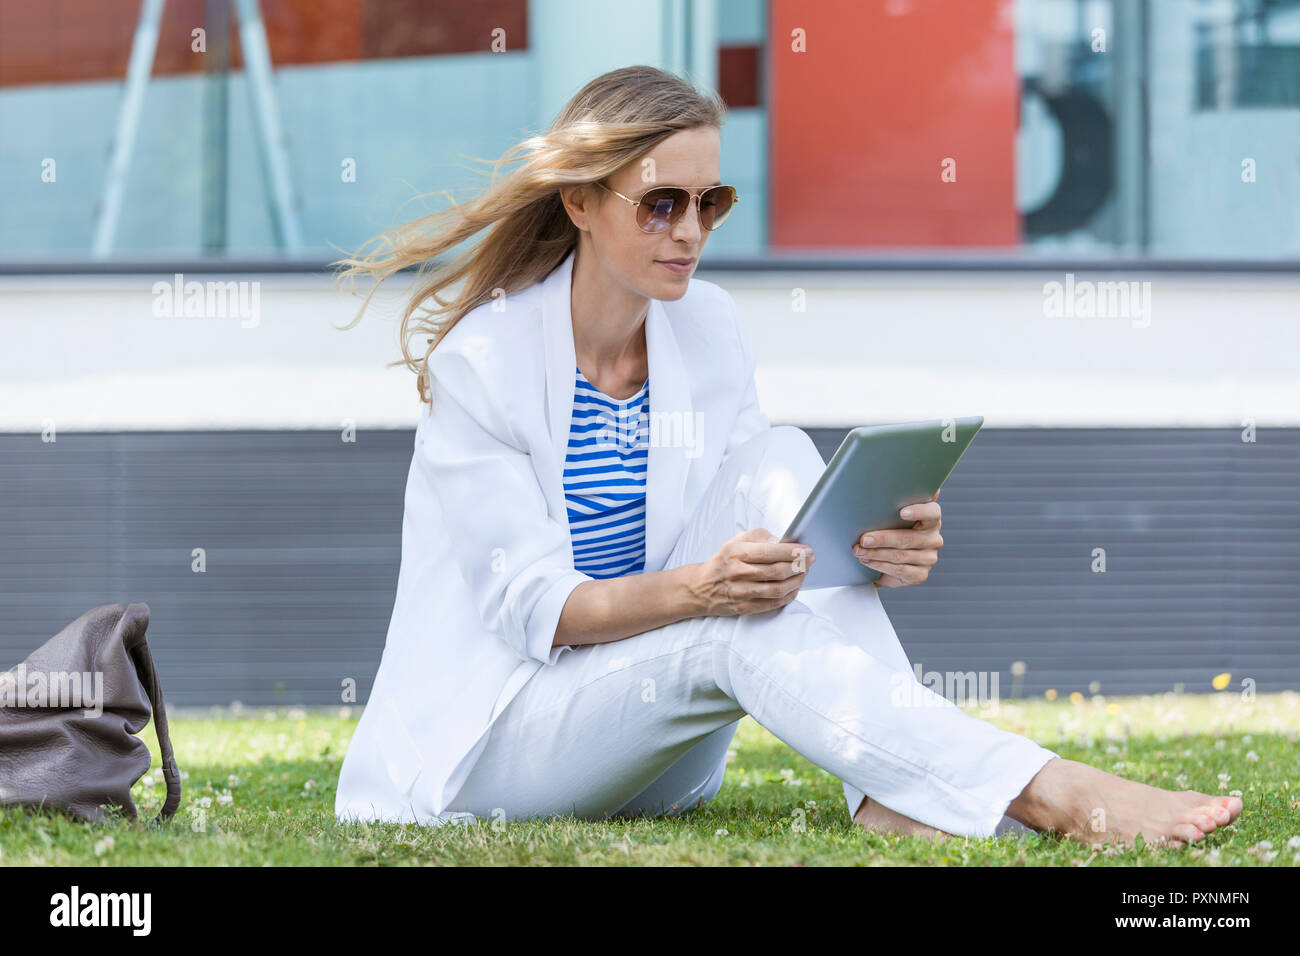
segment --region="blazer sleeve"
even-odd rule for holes
[[[428,428],[419,453],[438,502],[451,547],[484,627],[502,640],[522,659],[554,664],[565,647],[552,647],[561,610],[576,585],[595,578],[573,568],[567,528],[551,517],[529,455],[514,436],[508,419],[465,354],[436,348],[428,363],[432,403]]]
[[[730,311],[741,357],[742,398],[737,416],[728,437],[723,456],[724,461],[738,447],[755,435],[767,430],[771,427],[770,421],[759,405],[755,381],[756,357],[754,347],[745,329],[732,296],[724,291],[726,301]]]

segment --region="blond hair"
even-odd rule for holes
[[[511,294],[547,277],[575,246],[579,232],[564,209],[559,191],[562,186],[594,183],[612,175],[679,131],[705,126],[722,127],[726,107],[718,94],[704,95],[677,75],[649,66],[634,66],[607,72],[584,85],[543,134],[525,139],[493,162],[490,185],[480,196],[452,208],[413,220],[370,239],[350,256],[330,264],[341,267],[334,281],[365,274],[376,281],[347,329],[358,323],[380,283],[399,270],[418,265],[414,289],[404,310],[400,332],[402,358],[389,365],[404,364],[415,373],[421,400],[430,404],[427,361],[439,341],[462,316],[499,294]],[[434,266],[432,260],[485,229],[488,234],[456,259]],[[464,281],[455,297],[446,302],[438,293],[460,280]],[[523,165],[498,181],[500,166],[522,160]],[[414,340],[424,337],[428,346],[418,353],[411,349]],[[423,306],[431,298],[438,308]],[[373,242],[381,248],[365,252]]]

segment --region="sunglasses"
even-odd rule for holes
[[[655,187],[644,193],[639,200],[633,200],[601,182],[597,184],[636,208],[636,221],[641,231],[652,234],[664,232],[680,221],[693,200],[696,201],[702,227],[710,231],[717,229],[728,217],[738,199],[735,188],[728,185],[710,186],[696,194],[683,187]]]

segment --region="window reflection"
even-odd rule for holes
[[[926,57],[943,31],[964,30],[946,59],[963,61],[931,112],[949,111],[982,129],[1003,169],[965,182],[979,200],[957,209],[933,191],[939,158],[918,131],[936,116],[862,114],[865,105],[902,97],[885,62],[823,54],[813,85],[799,88],[798,112],[824,110],[825,143],[791,131],[778,112],[789,73],[788,0],[692,0],[714,15],[680,20],[680,4],[628,5],[624,24],[628,59],[704,74],[732,106],[724,138],[724,176],[744,197],[729,230],[711,238],[710,255],[735,260],[802,255],[841,258],[991,256],[1276,260],[1299,256],[1300,0],[962,0],[963,18],[932,0],[825,0],[833,23],[862,51],[883,31],[898,39],[897,64]],[[234,4],[174,0],[163,5],[139,115],[126,116],[125,82],[144,3],[107,0],[39,4],[0,0],[0,182],[4,191],[0,258],[11,263],[91,259],[105,215],[117,216],[102,252],[109,260],[221,258],[325,262],[399,220],[426,213],[440,190],[462,194],[482,181],[466,170],[466,156],[494,158],[547,121],[547,77],[558,63],[599,62],[583,52],[609,42],[610,27],[559,30],[563,4],[518,0],[436,5],[412,0],[279,0]],[[264,26],[273,78],[263,89],[250,79],[237,12],[256,7]],[[837,112],[842,123],[865,121],[856,150],[838,153],[826,145]],[[115,185],[110,161],[124,134],[134,137],[124,175]],[[274,107],[280,149],[267,144],[260,103]],[[809,56],[836,38],[812,36]],[[924,168],[915,183],[898,170]]]

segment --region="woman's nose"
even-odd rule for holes
[[[673,238],[683,241],[697,241],[704,231],[700,219],[701,214],[700,203],[700,196],[692,196],[689,202],[688,208],[673,228]]]

